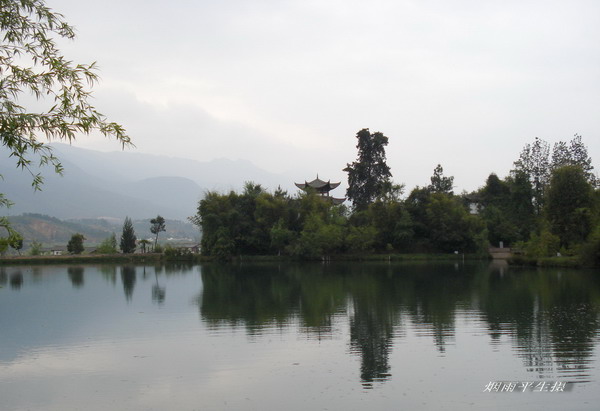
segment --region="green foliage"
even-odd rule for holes
[[[548,143],[540,138],[536,137],[533,144],[527,144],[523,149],[518,160],[514,162],[515,171],[523,173],[528,176],[533,188],[533,202],[536,208],[537,213],[540,214],[543,204],[545,187],[547,186],[550,175],[550,163],[549,158],[550,152],[550,148]]]
[[[70,240],[67,245],[67,250],[72,254],[81,254],[84,250],[83,242],[85,238],[82,234],[78,233],[74,234],[73,234]]]
[[[54,12],[46,6],[42,0],[21,0],[17,1],[2,1],[2,12],[0,16],[0,28],[2,32],[2,42],[0,46],[0,69],[2,76],[0,91],[0,139],[20,167],[29,170],[32,163],[30,155],[38,155],[40,165],[51,164],[58,173],[62,172],[62,166],[48,145],[39,140],[40,136],[72,142],[79,133],[88,134],[94,130],[115,138],[125,146],[132,143],[121,126],[110,122],[89,103],[91,93],[86,86],[91,86],[98,81],[95,64],[75,64],[64,57],[59,50],[53,36],[72,40],[75,36],[73,27],[65,22],[62,15]],[[35,111],[21,104],[22,96],[31,96],[38,100]],[[34,188],[40,188],[42,177],[32,172]]]
[[[376,253],[451,253],[455,251],[485,256],[490,243],[521,244],[530,259],[556,255],[560,250],[565,256],[577,253],[590,228],[600,220],[600,194],[590,195],[587,206],[563,210],[560,214],[577,220],[572,229],[580,236],[575,248],[556,235],[556,219],[550,221],[555,199],[570,199],[569,203],[578,204],[575,193],[564,191],[568,188],[575,191],[585,176],[580,173],[578,179],[568,179],[563,188],[554,177],[563,173],[564,167],[552,170],[553,180],[537,186],[546,195],[536,200],[536,191],[531,179],[532,172],[539,183],[545,179],[545,171],[540,168],[548,158],[547,144],[538,139],[534,145],[526,147],[517,168],[504,181],[491,173],[484,187],[470,196],[455,196],[452,192],[453,178],[443,176],[443,168],[438,164],[428,187],[415,187],[405,200],[399,199],[403,186],[393,184],[388,175],[380,184],[379,194],[375,194],[360,206],[356,205],[350,214],[344,206],[335,206],[328,200],[309,190],[292,197],[280,190],[270,194],[257,184],[247,183],[242,193],[231,192],[224,194],[209,192],[199,204],[197,214],[189,219],[202,230],[202,254],[227,260],[235,256],[275,254],[314,259],[349,253],[355,254]],[[480,202],[479,216],[470,214],[467,207],[472,200]],[[540,206],[544,200],[547,204],[544,213],[535,213],[535,205]],[[357,161],[345,171],[353,172],[360,169]],[[367,130],[361,130],[358,137],[373,138]],[[388,139],[380,135],[381,143],[386,143]],[[554,189],[564,193],[555,197]]]
[[[17,232],[13,229],[10,223],[6,217],[0,217],[0,229],[6,233],[5,236],[0,236],[0,253],[4,253],[9,247],[19,250],[22,248],[23,240],[22,236]]]
[[[509,186],[510,194],[510,201],[506,208],[508,216],[512,222],[516,227],[519,241],[528,240],[530,233],[536,228],[536,218],[534,206],[532,202],[533,188],[526,174],[519,172],[514,172],[506,181]]]
[[[32,242],[29,249],[29,255],[32,256],[38,256],[41,254],[42,244],[36,241],[32,241]]]
[[[536,258],[556,256],[560,249],[560,238],[556,235],[552,234],[548,229],[543,229],[540,234],[533,233],[530,240],[525,245],[525,252],[527,256]]]
[[[580,166],[568,165],[554,169],[547,195],[546,212],[551,231],[559,237],[561,245],[570,246],[582,243],[590,232],[592,225],[593,191],[591,184],[587,181],[585,173]]]
[[[281,255],[281,251],[290,244],[294,237],[294,233],[286,227],[282,218],[280,218],[276,224],[272,228],[270,232],[271,244],[273,248],[277,251],[278,255]]]
[[[303,230],[300,234],[299,242],[297,252],[299,256],[310,259],[314,259],[321,256],[339,253],[343,244],[343,226],[334,222],[328,223],[324,221],[319,215],[314,214],[310,214],[306,219]]]
[[[487,177],[486,184],[481,191],[481,195],[482,201],[485,206],[505,207],[510,201],[510,189],[509,184],[499,179],[494,172]]]
[[[443,177],[443,168],[439,163],[434,170],[434,174],[431,178],[431,183],[428,187],[429,191],[433,193],[439,193],[453,195],[453,185],[454,177]]]
[[[112,235],[104,240],[102,242],[97,248],[97,252],[101,254],[115,254],[118,252],[117,247],[117,242],[115,233],[112,233]]]
[[[364,221],[362,225],[369,224],[375,229],[376,233],[373,246],[377,251],[387,251],[388,245],[393,249],[406,250],[412,241],[414,234],[412,221],[410,216],[404,205],[399,201],[395,201],[385,202],[378,200],[369,206],[367,210],[364,214]]]
[[[148,252],[149,246],[151,243],[150,241],[146,239],[143,239],[139,241],[139,244],[141,248],[141,252],[144,253]],[[156,249],[157,245],[155,245],[155,247]]]
[[[581,261],[584,265],[589,266],[600,267],[600,224],[598,224],[590,235],[587,242],[581,247]]]
[[[356,210],[363,210],[379,196],[384,192],[392,175],[389,168],[386,163],[385,147],[388,143],[388,138],[380,132],[370,133],[369,129],[361,129],[357,134],[357,139],[358,159],[351,164],[348,164],[344,171],[348,173],[348,181],[347,198],[353,202],[353,205]]]
[[[21,238],[19,238],[11,244],[10,245],[11,247],[17,251],[19,255],[21,255],[21,251],[20,251],[23,247],[23,239]]]
[[[127,254],[135,252],[136,246],[137,237],[136,237],[132,222],[130,218],[126,216],[124,223],[121,236],[120,243],[120,247],[123,253]]]
[[[176,248],[168,245],[164,249],[164,254],[167,260],[189,260],[193,259],[193,254],[189,249],[180,247]]]
[[[582,137],[576,133],[573,138],[569,143],[569,145],[562,141],[555,143],[553,150],[552,156],[551,171],[555,171],[559,168],[566,166],[576,166],[580,167],[586,180],[593,186],[597,186],[598,182],[593,170],[592,160],[588,153],[587,148],[582,141]]]
[[[487,205],[480,214],[486,224],[489,242],[497,247],[500,242],[509,245],[519,240],[519,236],[518,227],[511,221],[510,214],[503,208],[492,205]]]
[[[481,206],[480,215],[486,224],[489,242],[496,246],[502,241],[506,245],[529,239],[530,234],[536,225],[536,217],[532,201],[533,192],[529,178],[524,172],[514,171],[512,175],[504,180],[500,180],[495,173],[490,174],[484,187],[477,192]]]
[[[451,252],[455,251],[468,252],[477,251],[477,246],[475,236],[485,228],[482,220],[475,216],[470,215],[459,199],[442,194],[432,194],[429,202],[426,207],[426,221],[431,242],[436,251]]]
[[[32,175],[32,186],[37,190],[41,189],[43,178],[35,169],[39,166],[51,165],[58,174],[63,173],[63,166],[48,144],[39,139],[71,141],[80,133],[89,134],[95,130],[106,136],[116,138],[124,147],[132,144],[123,127],[116,123],[110,122],[90,104],[91,92],[88,88],[98,81],[95,64],[76,64],[63,57],[53,37],[72,39],[76,36],[73,27],[65,22],[62,15],[54,12],[46,6],[43,0],[1,0],[0,19],[1,42],[0,50],[0,141],[19,168],[26,170]],[[8,236],[0,238],[0,246],[13,244],[19,237],[3,218],[0,225],[8,231]],[[7,206],[11,203],[0,192],[0,206]],[[30,103],[29,108],[22,101],[31,101],[30,96],[37,100]],[[37,165],[32,161],[37,156]]]
[[[544,205],[545,197],[545,193],[550,181],[551,174],[558,169],[567,166],[577,166],[583,171],[586,181],[594,187],[598,184],[597,178],[593,172],[592,159],[588,156],[587,148],[583,142],[580,135],[575,134],[574,138],[568,143],[561,141],[557,142],[554,146],[551,158],[550,155],[550,145],[545,141],[537,137],[533,144],[527,144],[522,151],[518,160],[514,162],[515,169],[512,171],[526,174],[532,185],[533,191],[533,201],[537,214],[540,214]]]
[[[376,228],[372,226],[361,226],[357,227],[353,226],[349,226],[345,241],[348,251],[355,254],[361,254],[371,252],[373,248],[377,234]]]
[[[151,225],[150,229],[151,233],[155,234],[156,235],[154,245],[156,249],[159,233],[166,230],[165,224],[165,220],[162,216],[158,215],[157,214],[157,218],[151,219]]]
[[[417,186],[411,192],[405,202],[405,205],[408,212],[413,223],[412,228],[416,242],[426,247],[429,242],[429,228],[427,222],[426,210],[431,198],[431,192],[425,187],[422,188]]]
[[[228,259],[235,255],[251,255],[268,254],[273,252],[315,258],[324,253],[339,252],[343,247],[343,228],[346,220],[344,207],[333,205],[331,201],[312,192],[303,192],[293,198],[280,190],[272,194],[263,190],[261,186],[248,182],[242,194],[231,192],[227,194],[220,194],[209,191],[199,203],[197,215],[189,219],[202,230],[202,254],[223,259]]]

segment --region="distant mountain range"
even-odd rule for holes
[[[246,181],[254,181],[272,190],[278,187],[296,192],[292,181],[310,177],[306,172],[279,174],[270,173],[255,166],[250,161],[219,159],[206,162],[137,153],[132,151],[114,152],[102,152],[78,148],[63,144],[53,144],[55,153],[65,168],[64,176],[56,175],[50,167],[40,169],[45,180],[41,191],[34,192],[31,185],[32,177],[28,172],[17,168],[4,149],[0,149],[0,157],[4,159],[0,165],[0,193],[4,193],[15,205],[9,209],[2,209],[0,214],[15,216],[24,213],[44,214],[62,219],[110,217],[122,220],[126,216],[136,219],[149,219],[159,214],[168,219],[185,220],[196,212],[198,202],[207,190],[227,191],[232,189],[240,190]]]

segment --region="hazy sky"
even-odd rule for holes
[[[78,38],[60,45],[68,58],[81,63],[99,62],[101,83],[95,87],[95,105],[112,120],[124,124],[140,152],[207,160],[223,157],[247,159],[269,171],[304,169],[323,177],[346,182],[345,164],[356,160],[356,132],[362,128],[383,132],[390,140],[386,151],[395,182],[406,183],[408,189],[427,184],[435,166],[441,162],[446,175],[455,175],[456,190],[472,190],[483,184],[490,171],[505,177],[524,145],[538,136],[550,142],[571,139],[574,133],[581,134],[598,169],[600,152],[600,1],[554,0],[417,0],[413,1],[243,0],[160,0],[47,0],[47,4],[77,28]],[[80,138],[75,145],[109,151],[118,149],[118,144],[99,139]],[[311,178],[315,175],[299,175],[298,180]]]

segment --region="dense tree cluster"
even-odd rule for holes
[[[592,264],[600,260],[600,246],[595,239],[600,232],[600,194],[598,190],[598,179],[594,173],[591,159],[581,137],[577,133],[570,142],[558,141],[550,151],[550,144],[537,137],[533,144],[527,144],[522,151],[510,175],[503,180],[492,174],[488,179],[485,186],[477,192],[482,217],[486,222],[489,238],[492,243],[502,240],[509,244],[515,245],[531,257],[541,257],[557,255],[580,255],[586,264]]]
[[[312,192],[300,192],[294,196],[280,190],[270,193],[257,184],[247,182],[243,193],[232,192],[225,194],[210,191],[199,203],[197,214],[190,220],[202,230],[202,253],[222,258],[240,255],[281,254],[306,258],[321,258],[336,254],[436,252],[485,253],[489,245],[517,246],[532,257],[551,256],[559,252],[565,255],[583,254],[588,261],[600,261],[600,195],[596,187],[597,181],[585,146],[577,134],[570,143],[558,142],[551,151],[549,144],[539,138],[524,147],[509,176],[503,179],[492,173],[480,189],[471,193],[453,194],[453,176],[445,176],[441,165],[436,165],[429,186],[413,188],[405,198],[401,198],[403,187],[392,182],[383,147],[387,144],[387,137],[364,129],[357,134],[359,158],[345,169],[349,175],[349,194],[354,207],[336,206],[329,199]],[[379,172],[373,173],[373,164],[377,164]]]
[[[481,249],[485,226],[481,218],[470,214],[460,198],[448,194],[431,192],[427,189],[416,189],[406,201],[382,197],[367,205],[366,210],[351,212],[344,206],[336,206],[326,197],[322,197],[313,192],[302,192],[294,197],[280,190],[270,194],[259,185],[247,182],[243,193],[231,192],[227,194],[209,192],[199,204],[198,213],[191,220],[202,229],[202,249],[204,254],[224,258],[236,255],[253,254],[282,254],[307,258],[318,258],[329,255],[346,253],[387,252],[451,252],[456,251],[475,252]],[[422,193],[418,201],[415,193]]]

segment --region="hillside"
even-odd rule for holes
[[[301,181],[313,174],[298,172],[293,175],[275,174],[264,171],[247,161],[219,159],[206,162],[129,152],[112,152],[108,153],[82,149],[63,144],[52,144],[65,169],[63,177],[55,174],[51,168],[33,169],[34,173],[41,172],[44,178],[42,192],[31,189],[32,175],[26,171],[18,169],[9,161],[3,161],[0,165],[0,191],[15,204],[9,210],[2,210],[5,215],[18,215],[25,213],[51,215],[61,219],[110,217],[123,220],[127,216],[135,219],[148,219],[159,214],[169,219],[185,220],[196,212],[197,205],[206,190],[228,191],[241,189],[246,181],[255,181],[270,189],[278,187],[295,191],[293,184],[294,179]],[[0,156],[8,157],[5,149],[0,149]]]
[[[113,233],[120,237],[123,221],[116,219],[94,219],[64,220],[42,214],[25,214],[18,216],[13,216],[9,218],[13,227],[24,237],[25,249],[33,240],[45,244],[66,244],[74,233],[82,233],[86,239],[86,244],[98,244]],[[159,234],[159,242],[165,242],[168,238],[189,241],[198,240],[199,232],[192,224],[176,220],[166,220],[166,231]],[[150,223],[148,218],[143,220],[133,220],[135,232],[138,238],[154,239],[154,235],[150,233]]]

